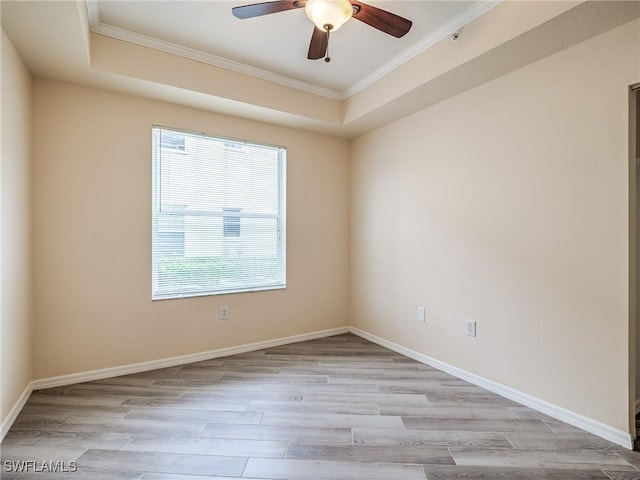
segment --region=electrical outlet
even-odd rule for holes
[[[465,329],[465,334],[469,336],[475,337],[476,335],[476,322],[473,320],[466,320]]]
[[[417,310],[417,320],[420,322],[425,322],[425,308],[423,307],[418,307]]]
[[[230,317],[230,307],[228,306],[223,306],[221,307],[220,308],[220,320],[228,320]]]

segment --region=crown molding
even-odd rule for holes
[[[91,32],[178,56],[250,76],[334,100],[345,100],[368,87],[392,71],[471,22],[501,3],[504,0],[480,0],[451,20],[442,25],[429,35],[342,92],[312,84],[205,52],[135,32],[102,22],[100,18],[99,4],[97,0],[85,0]]]
[[[120,40],[214,66],[261,79],[316,95],[336,100],[342,100],[342,94],[334,90],[315,85],[262,69],[231,60],[198,50],[135,32],[126,29],[101,22],[98,1],[87,0],[87,7],[91,32]]]
[[[91,31],[94,26],[100,23],[100,14],[98,2],[97,0],[85,0],[87,16],[89,23],[89,27]]]
[[[504,0],[481,0],[476,3],[449,21],[443,24],[430,34],[364,78],[345,90],[342,94],[344,100],[365,89],[392,71],[442,40],[450,36],[455,32],[459,30],[496,6]]]

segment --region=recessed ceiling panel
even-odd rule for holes
[[[353,18],[331,36],[329,47],[330,63],[319,60],[307,60],[307,52],[314,27],[301,8],[243,20],[233,17],[231,11],[233,7],[261,1],[110,1],[100,0],[97,5],[101,24],[190,49],[194,51],[240,63],[313,85],[341,92],[368,77],[405,52],[448,25],[452,25],[477,2],[473,1],[372,1],[367,3],[409,19],[414,23],[411,31],[399,40]]]

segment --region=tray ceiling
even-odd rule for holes
[[[257,2],[247,1],[118,1],[100,0],[87,2],[92,31],[142,45],[298,88],[332,98],[345,98],[353,94],[436,42],[447,36],[494,6],[498,2],[452,1],[373,1],[369,3],[412,20],[413,26],[410,32],[399,40],[356,20],[351,20],[331,36],[330,47],[331,63],[306,59],[313,25],[306,17],[303,8],[244,20],[236,19],[231,12],[232,7]]]

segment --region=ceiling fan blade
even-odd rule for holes
[[[328,46],[328,39],[327,32],[321,30],[314,26],[314,29],[311,40],[308,53],[308,59],[315,60],[325,57]]]
[[[304,7],[306,2],[297,0],[279,0],[277,1],[272,1],[248,5],[245,5],[232,8],[232,12],[235,17],[242,19],[250,18],[285,11]]]
[[[356,0],[350,0],[352,4],[356,7],[357,13],[354,13],[353,17],[381,31],[398,38],[404,36],[410,29],[412,25],[411,21],[390,12],[363,3]]]

